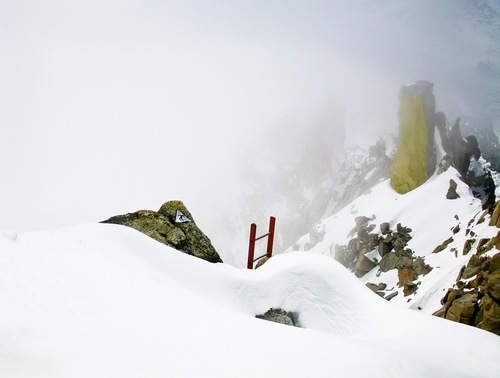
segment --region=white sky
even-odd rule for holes
[[[400,1],[220,1],[215,4],[201,1],[165,2],[155,1],[35,1],[3,0],[0,5],[0,229],[36,230],[102,220],[114,215],[144,208],[156,210],[165,200],[182,199],[203,229],[210,221],[210,213],[231,205],[233,161],[249,138],[287,116],[306,111],[330,95],[346,108],[347,127],[395,128],[399,86],[422,78],[436,83],[436,100],[456,113],[473,113],[479,106],[472,100],[485,91],[469,72],[480,59],[494,61],[498,54],[497,35],[483,37],[484,30],[463,25],[475,25],[466,17],[458,18],[462,2]],[[444,95],[464,91],[459,100]]]

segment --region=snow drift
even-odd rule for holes
[[[169,248],[132,229],[116,225],[90,224],[48,232],[18,234],[4,231],[0,244],[0,375],[11,377],[73,377],[104,376],[108,377],[167,376],[373,376],[440,376],[494,376],[499,368],[500,339],[493,334],[395,306],[374,294],[334,259],[315,254],[299,252],[276,256],[256,271],[240,270],[225,264],[212,264]],[[279,307],[297,314],[302,329],[268,322],[253,317],[272,307]],[[482,348],[463,349],[458,346],[463,339]]]

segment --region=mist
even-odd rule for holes
[[[114,215],[145,209],[157,210],[164,201],[181,199],[224,256],[239,253],[223,243],[226,230],[241,239],[248,238],[239,225],[230,230],[231,219],[259,210],[242,204],[248,194],[250,182],[271,186],[267,192],[287,197],[292,191],[279,179],[269,180],[265,173],[283,170],[299,154],[318,149],[314,146],[301,147],[300,140],[317,141],[326,152],[331,141],[331,153],[318,154],[316,162],[303,166],[316,178],[342,160],[342,144],[372,144],[380,133],[397,131],[398,92],[401,85],[422,79],[434,82],[438,110],[444,110],[450,122],[462,114],[492,119],[496,131],[500,126],[500,42],[498,5],[492,1],[351,1],[225,2],[188,1],[176,4],[153,1],[89,1],[79,4],[61,1],[6,1],[0,5],[0,161],[2,176],[0,183],[0,229],[35,231],[100,221]],[[330,160],[326,165],[319,163],[322,156]],[[286,205],[294,208],[291,196]]]

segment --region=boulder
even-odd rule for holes
[[[358,260],[356,264],[356,275],[361,276],[365,274],[375,267],[377,263],[375,263],[365,256],[365,252],[362,252],[360,255]]]
[[[390,252],[383,256],[383,257],[379,263],[379,267],[382,272],[386,272],[396,268],[399,265],[400,259],[396,254],[395,252]]]
[[[288,325],[294,326],[298,326],[298,323],[296,314],[277,308],[272,308],[264,314],[260,315],[256,315],[256,319],[257,318],[278,323]]]
[[[162,243],[172,247],[187,254],[201,258],[210,262],[222,262],[220,256],[212,245],[210,240],[197,226],[192,215],[181,201],[170,201],[163,204],[157,212],[149,210],[142,210],[132,213],[122,215],[114,216],[102,222],[127,226],[135,229]]]
[[[500,201],[498,201],[495,206],[494,209],[494,210],[489,223],[489,226],[495,226],[499,228],[500,228]]]
[[[485,290],[492,298],[498,302],[499,300],[500,302],[500,273],[493,273],[489,275],[488,276],[486,280]]]
[[[454,321],[459,322],[464,324],[473,325],[477,311],[477,307],[476,305],[478,297],[477,293],[472,292],[470,293],[465,293],[460,296],[453,301],[448,309],[447,313],[445,318]]]
[[[426,81],[418,81],[412,84],[402,87],[400,91],[400,104],[398,113],[399,123],[399,137],[397,150],[390,171],[390,181],[392,186],[398,193],[403,194],[412,190],[424,183],[433,172],[436,164],[436,156],[434,152],[435,100],[432,90],[433,84]]]
[[[457,184],[454,180],[450,179],[450,186],[446,195],[446,198],[449,199],[456,199],[460,198],[456,190],[457,188]]]
[[[476,327],[492,332],[500,336],[500,307],[497,302],[493,299],[487,294],[485,294],[481,301],[479,306],[480,310],[477,317],[479,322]]]

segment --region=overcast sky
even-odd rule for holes
[[[473,21],[462,15],[464,1],[374,1],[147,1],[44,1],[4,0],[0,3],[0,229],[40,230],[102,220],[114,215],[142,209],[158,209],[165,200],[182,199],[203,228],[217,209],[232,206],[229,196],[235,159],[248,141],[284,118],[305,113],[328,97],[346,109],[346,127],[351,130],[396,130],[399,86],[420,79],[434,81],[437,102],[455,115],[475,113],[481,107],[472,97],[485,91],[470,73],[479,59],[498,62],[498,26],[478,30]],[[447,94],[468,93],[452,98]]]

